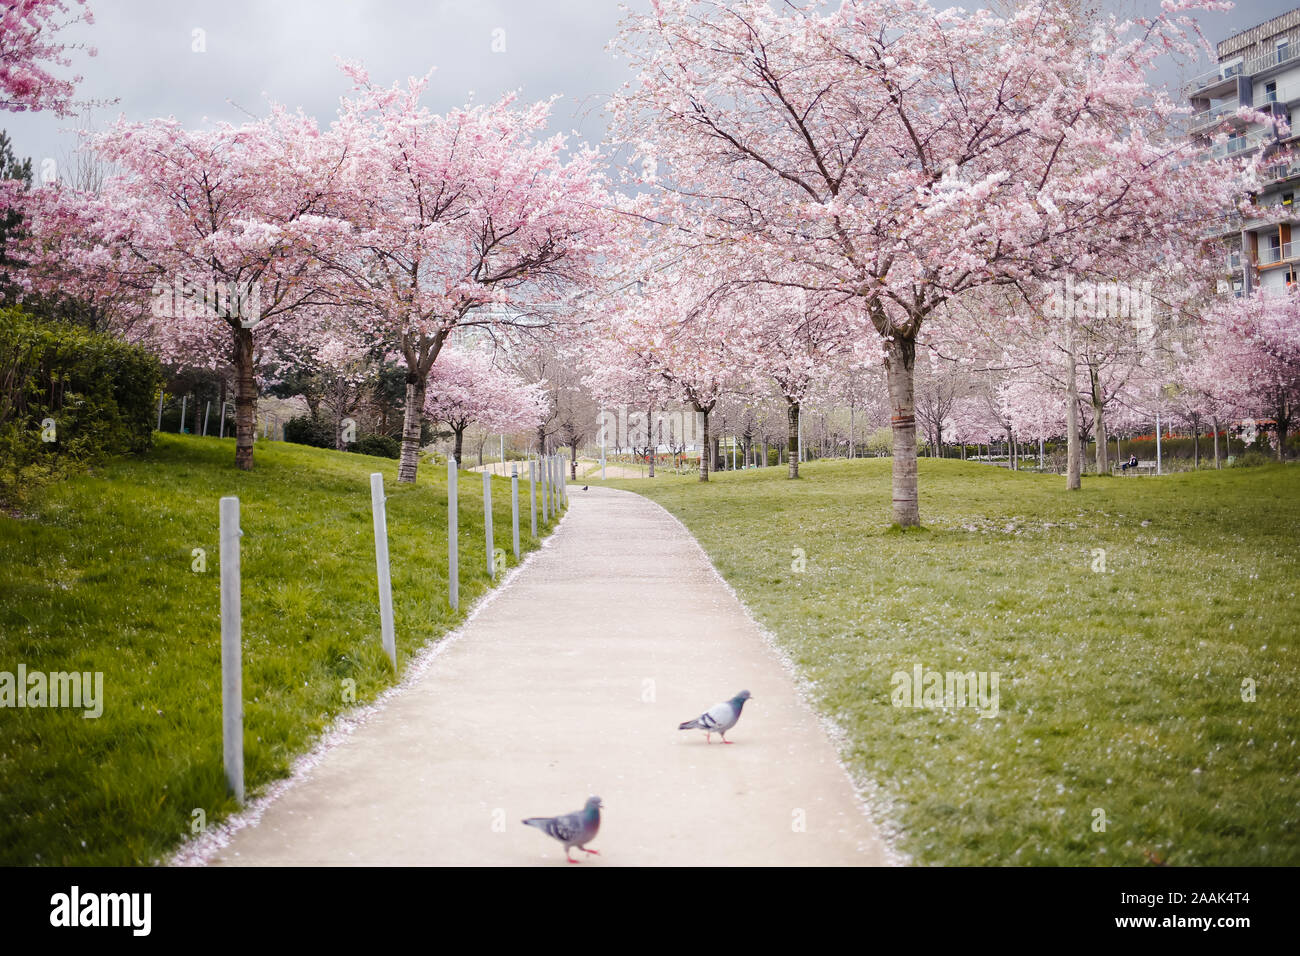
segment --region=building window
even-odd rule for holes
[[[1281,199],[1281,205],[1288,206],[1293,204],[1293,192],[1283,192]]]
[[[1289,58],[1289,37],[1283,37],[1276,42],[1276,62],[1281,63],[1285,61]]]
[[[1265,84],[1265,101],[1268,103],[1277,103],[1277,86],[1276,81],[1270,81]]]

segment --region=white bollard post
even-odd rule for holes
[[[220,424],[219,437],[224,439],[225,409],[228,403],[224,402],[221,404],[220,417]]]
[[[449,592],[449,601],[452,611],[458,610],[458,514],[457,491],[457,463],[453,456],[448,458],[448,522]]]
[[[220,501],[220,585],[221,597],[223,758],[227,781],[236,800],[241,806],[244,802],[242,707],[240,555],[239,501],[237,497],[222,497]]]
[[[186,411],[187,395],[183,397],[179,428],[179,433],[183,434],[185,430],[185,421]]]
[[[395,633],[391,588],[390,566],[386,520],[386,508],[382,473],[371,473],[371,483],[373,522],[375,541],[382,641],[382,646],[396,671]]]
[[[542,519],[544,523],[549,521],[549,486],[548,463],[546,457],[541,457],[538,462],[541,480]]]
[[[489,577],[495,579],[493,520],[491,494],[491,473],[486,470],[482,473],[483,481],[484,513],[484,521],[486,545],[486,554]]]
[[[536,461],[530,458],[529,463],[529,490],[530,512],[530,532],[533,539],[537,538],[537,500],[535,491],[536,473]]]
[[[203,423],[203,428],[202,435],[206,438],[211,401],[207,401],[205,405],[205,409]]]
[[[569,503],[568,499],[567,490],[569,472],[568,463],[561,458],[559,462],[559,476],[560,480],[559,487],[563,506],[567,509]]]
[[[162,391],[160,395],[158,403],[157,422],[157,429],[155,430],[161,431],[161,424],[165,391]]]
[[[517,562],[520,556],[519,509],[518,493],[519,489],[518,466],[512,464],[511,469],[512,526],[512,537],[513,549]]]

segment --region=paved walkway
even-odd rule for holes
[[[333,749],[212,858],[219,864],[349,864],[564,865],[562,846],[519,820],[577,810],[591,793],[605,801],[602,828],[582,865],[857,865],[886,863],[885,850],[863,812],[820,724],[797,697],[790,676],[688,534],[661,507],[628,492],[572,487],[570,511],[550,541],[417,681]],[[743,688],[753,693],[728,747],[676,726]]]

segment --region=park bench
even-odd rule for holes
[[[1115,467],[1120,474],[1138,474],[1143,473],[1152,474],[1156,471],[1157,462],[1148,460],[1145,461],[1139,460],[1135,466],[1125,470],[1118,465]]]

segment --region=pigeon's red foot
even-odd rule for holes
[[[580,848],[586,853],[590,855],[599,855],[599,851],[584,848]]]
[[[576,860],[570,857],[566,856],[566,861],[571,864],[576,864],[580,863],[580,860]]]
[[[731,744],[735,742],[731,741],[728,741],[723,738],[722,742],[725,744]]]

